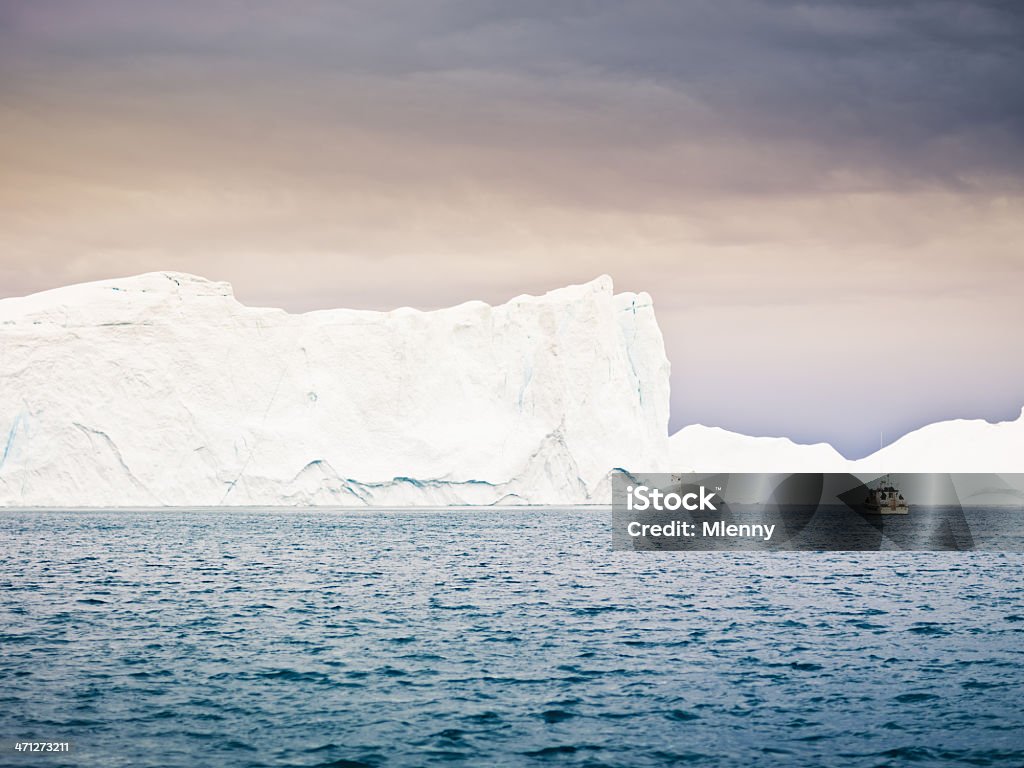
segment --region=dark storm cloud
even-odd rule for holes
[[[917,183],[971,186],[979,176],[997,176],[1014,185],[1024,170],[1024,91],[1018,82],[1024,63],[1024,6],[1012,3],[754,2],[354,2],[42,2],[4,4],[2,48],[8,82],[65,69],[99,73],[81,88],[104,100],[103,85],[119,85],[119,99],[160,87],[169,104],[231,90],[240,110],[291,110],[373,130],[415,129],[423,139],[534,152],[570,152],[564,164],[604,159],[610,166],[631,166],[635,184],[748,192]],[[670,152],[679,145],[707,138],[727,145],[741,160]],[[634,153],[637,146],[671,151],[650,169]],[[744,157],[754,142],[780,161]]]

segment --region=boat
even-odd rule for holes
[[[909,513],[909,506],[904,497],[892,480],[888,474],[881,478],[877,487],[868,487],[868,494],[863,507],[869,514],[890,515],[904,515]]]

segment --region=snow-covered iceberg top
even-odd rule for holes
[[[606,503],[612,467],[657,467],[668,453],[669,364],[648,294],[614,294],[609,277],[492,307],[478,301],[428,313],[406,308],[388,312],[334,310],[295,314],[240,304],[228,284],[179,273],[164,272],[66,287],[0,303],[0,506],[137,506],[563,503]]]

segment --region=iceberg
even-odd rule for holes
[[[912,432],[864,458],[856,460],[846,459],[828,443],[800,444],[782,437],[752,437],[714,427],[690,425],[673,434],[669,441],[668,464],[672,471],[797,473],[802,472],[847,472],[873,475],[891,472],[1006,473],[1024,473],[1024,409],[1016,420],[993,423],[982,420],[949,420],[928,425]]]
[[[933,423],[907,434],[869,456],[851,463],[858,471],[868,473],[899,472],[999,473],[1024,473],[1024,408],[1016,420],[992,423],[982,419],[959,419]]]
[[[849,461],[828,444],[801,445],[784,438],[753,437],[693,424],[669,437],[669,363],[649,295],[614,292],[608,277],[495,306],[476,301],[428,312],[405,308],[387,312],[338,309],[296,314],[237,302],[230,285],[172,271],[83,284],[0,301],[0,507],[425,506],[520,504],[608,504],[611,471],[668,472],[1024,472],[1024,417],[1003,423],[957,420],[928,425],[861,460]]]
[[[800,444],[783,437],[753,437],[719,428],[696,424],[685,427],[670,437],[669,462],[674,471],[703,472],[752,472],[783,473],[812,472],[849,472],[849,463],[837,450],[827,443]]]
[[[648,294],[614,294],[610,277],[536,296],[520,296],[496,308],[476,301],[432,312],[404,308],[389,312],[335,309],[301,314],[246,306],[235,299],[230,285],[180,273],[163,272],[72,286],[0,302],[0,506],[122,507],[131,506],[592,504],[610,498],[609,471],[616,467],[656,466],[668,450],[669,364]]]

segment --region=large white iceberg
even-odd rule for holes
[[[669,366],[649,295],[613,292],[610,277],[536,296],[522,296],[495,308],[478,301],[428,313],[406,308],[388,312],[336,310],[296,314],[239,304],[228,285],[184,274],[166,272],[72,286],[0,303],[0,506],[420,505],[519,503],[571,504],[607,502],[610,468],[657,466],[667,453]]]
[[[251,308],[236,301],[229,285],[179,273],[164,272],[64,288],[0,302],[0,506],[97,506],[587,504],[610,502],[609,472],[617,467],[640,472],[1019,472],[1024,471],[1024,415],[1012,422],[952,421],[930,425],[859,461],[849,461],[827,444],[800,445],[783,438],[752,437],[694,424],[668,438],[669,366],[648,294],[613,294],[609,277],[492,307],[477,301],[434,312],[330,310],[294,315],[277,309]]]

